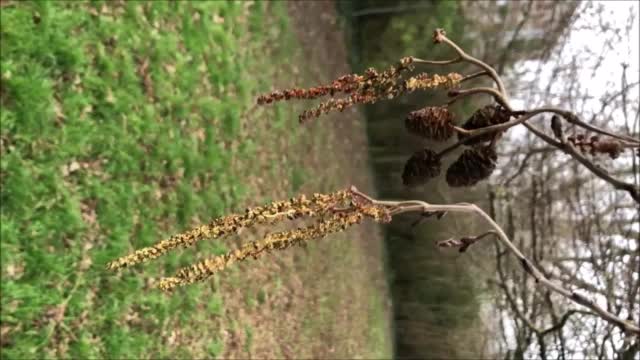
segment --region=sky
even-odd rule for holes
[[[597,57],[582,56],[578,76],[581,87],[585,88],[594,98],[589,105],[595,109],[600,107],[599,98],[610,88],[620,88],[621,80],[621,63],[628,64],[628,76],[629,82],[638,81],[640,77],[640,1],[597,1],[594,6],[602,6],[610,26],[621,29],[623,41],[612,45],[613,49],[603,53],[603,63],[598,72],[594,73],[590,70],[592,64],[598,61]],[[605,39],[593,29],[586,25],[598,24],[598,17],[586,12],[575,25],[576,29],[571,32],[565,53],[566,55],[585,54],[587,49],[598,52],[604,46]],[[516,108],[525,108],[525,100],[522,94],[515,93],[512,100]],[[550,81],[553,66],[543,67],[542,83],[545,84]],[[539,66],[540,61],[526,61],[520,65],[533,71]],[[633,25],[629,34],[625,34],[625,27],[630,14],[634,14]],[[550,99],[549,105],[555,105],[562,106],[557,99]],[[637,87],[633,93],[637,99],[639,94],[639,90]]]

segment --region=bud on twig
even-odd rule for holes
[[[563,132],[561,120],[559,116],[555,115],[553,115],[551,119],[551,128],[555,137],[562,142],[564,142],[563,137]]]
[[[577,148],[583,153],[587,153],[593,156],[600,154],[607,154],[611,159],[615,159],[623,152],[624,148],[623,144],[619,140],[615,140],[610,138],[602,139],[597,134],[588,138],[583,134],[579,134],[574,136],[569,136],[567,139],[571,144]]]
[[[456,238],[452,238],[440,241],[437,244],[437,246],[442,247],[455,247],[459,248],[459,252],[465,252],[468,248],[470,246],[476,242],[487,236],[492,235],[497,236],[497,232],[492,230],[477,236],[471,236],[463,237],[458,239]]]

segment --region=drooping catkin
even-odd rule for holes
[[[141,249],[111,262],[106,267],[111,270],[115,270],[151,260],[161,256],[173,249],[180,247],[189,247],[201,240],[208,238],[217,238],[236,233],[241,229],[258,224],[268,224],[277,222],[286,218],[292,219],[324,213],[334,205],[344,202],[349,196],[348,191],[339,191],[329,194],[314,194],[310,200],[303,195],[284,201],[276,201],[266,206],[247,208],[244,214],[234,214],[215,219],[208,224],[200,226],[194,229],[175,235],[152,246]]]
[[[403,82],[396,81],[395,78],[378,77],[374,77],[374,80],[365,82],[365,86],[358,88],[358,91],[351,93],[348,97],[340,99],[330,99],[309,110],[303,111],[299,117],[300,122],[304,122],[313,118],[316,118],[333,110],[343,111],[352,106],[359,104],[369,104],[384,100],[392,99],[406,93],[442,86],[449,87],[455,86],[460,80],[462,76],[456,73],[451,73],[445,76],[435,75],[431,76],[425,73],[422,73]]]
[[[246,244],[239,249],[231,251],[224,255],[210,258],[179,270],[174,277],[162,279],[158,286],[165,291],[172,291],[178,286],[182,286],[204,280],[234,263],[245,260],[250,257],[256,259],[265,253],[275,250],[283,250],[296,245],[301,245],[308,240],[321,238],[333,233],[342,231],[351,226],[361,222],[365,214],[355,210],[343,212],[338,212],[312,225],[293,230],[271,233],[263,239]]]
[[[405,93],[443,86],[448,88],[456,86],[462,78],[461,74],[453,73],[445,75],[430,75],[422,73],[405,80],[401,79],[403,74],[413,69],[412,65],[413,59],[409,57],[405,57],[385,71],[379,72],[372,68],[367,69],[363,75],[354,74],[341,76],[330,84],[314,87],[307,89],[295,88],[279,91],[275,91],[258,97],[257,101],[258,105],[269,104],[278,101],[294,99],[315,99],[327,95],[332,96],[343,93],[346,97],[329,99],[310,109],[304,111],[298,116],[301,123],[333,111],[341,111],[358,104],[369,104],[382,100],[391,99]]]
[[[247,244],[224,255],[211,258],[179,270],[175,276],[162,279],[159,284],[160,289],[170,291],[180,286],[203,280],[235,262],[244,260],[249,257],[257,258],[266,252],[285,249],[295,245],[304,245],[306,241],[327,236],[332,233],[342,231],[368,217],[380,223],[391,222],[391,214],[388,208],[374,204],[371,200],[361,195],[352,189],[327,194],[315,194],[309,199],[302,195],[286,201],[276,201],[262,207],[248,208],[243,215],[232,215],[219,218],[208,224],[182,234],[176,235],[151,247],[145,248],[111,262],[107,267],[113,270],[154,259],[178,246],[189,246],[206,237],[215,237],[237,232],[239,229],[257,224],[272,224],[285,218],[294,219],[305,216],[313,218],[316,222],[305,227],[268,234],[265,238]]]
[[[268,94],[259,96],[257,100],[258,105],[263,105],[278,101],[294,99],[315,99],[327,95],[333,96],[337,93],[343,93],[348,94],[358,89],[358,88],[365,78],[363,76],[355,74],[347,74],[349,75],[344,75],[335,80],[329,85],[323,85],[307,89],[295,88],[278,91],[274,91]]]
[[[410,78],[404,82],[404,88],[409,91],[422,90],[433,88],[441,87],[450,88],[456,87],[459,83],[463,76],[457,73],[451,73],[444,75],[435,74],[431,76],[425,73],[422,73]]]
[[[363,75],[354,74],[344,75],[335,80],[330,85],[321,85],[307,89],[295,88],[279,91],[278,90],[258,97],[257,100],[258,105],[269,104],[273,102],[292,99],[313,99],[328,95],[333,96],[338,93],[350,94],[359,90],[366,90],[379,85],[394,82],[404,72],[412,69],[412,58],[408,57],[400,60],[396,65],[381,73],[372,68],[367,69]]]

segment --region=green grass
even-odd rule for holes
[[[301,59],[284,2],[95,2],[12,2],[1,11],[0,110],[0,233],[2,341],[0,347],[2,359],[58,358],[131,358],[282,357],[284,350],[275,347],[285,335],[299,333],[291,326],[306,321],[315,324],[289,355],[303,354],[309,347],[334,347],[317,335],[334,325],[337,308],[359,304],[358,299],[345,300],[341,293],[357,289],[361,295],[370,293],[345,282],[339,287],[313,285],[327,260],[333,262],[326,279],[344,280],[344,272],[358,280],[366,275],[347,260],[359,254],[353,243],[341,238],[338,246],[324,246],[313,255],[305,253],[297,269],[275,266],[269,260],[231,268],[207,283],[190,286],[169,297],[154,288],[157,279],[204,256],[221,255],[238,244],[233,240],[216,242],[193,250],[166,256],[161,260],[115,274],[106,272],[105,263],[136,249],[242,206],[292,194],[313,185],[314,191],[324,191],[341,181],[325,165],[305,166],[311,147],[330,164],[331,130],[316,127],[313,133],[297,126],[297,106],[283,105],[252,111],[255,96],[275,86],[292,86],[291,67]],[[287,305],[282,302],[300,283],[298,271],[303,275],[306,296]],[[373,318],[372,326],[385,327],[384,317]],[[282,264],[302,254],[289,251]],[[311,309],[316,317],[302,318]],[[360,299],[367,310],[369,298]],[[259,189],[255,184],[258,177],[263,181]],[[376,334],[369,343],[379,344]]]
[[[213,340],[209,345],[207,349],[208,351],[208,355],[214,358],[218,357],[222,354],[224,347],[223,343],[219,340]]]
[[[162,346],[161,336],[167,324],[186,324],[197,315],[200,288],[194,286],[179,297],[166,297],[155,291],[143,291],[148,285],[136,272],[115,276],[104,272],[105,263],[129,251],[152,243],[168,233],[188,227],[198,215],[205,219],[220,215],[250,194],[239,178],[228,170],[232,161],[253,158],[256,148],[249,143],[228,152],[226,144],[239,136],[241,116],[252,104],[254,95],[267,88],[269,73],[254,71],[280,59],[258,59],[259,45],[271,35],[262,29],[266,22],[266,3],[253,4],[249,17],[244,3],[220,2],[171,3],[159,1],[150,3],[128,2],[118,5],[113,3],[47,2],[17,3],[2,9],[1,112],[1,228],[3,357],[16,359],[52,356],[129,358],[170,356],[173,351]],[[281,20],[271,25],[281,32],[288,31],[283,3],[271,5]],[[164,269],[150,264],[148,272],[172,271],[185,262],[169,255]],[[206,304],[213,315],[220,315],[223,306],[219,296]],[[212,338],[207,348],[209,353],[221,353],[221,341]],[[227,250],[222,245],[212,251],[217,254]]]
[[[370,322],[368,338],[370,357],[376,359],[389,359],[393,358],[393,342],[389,328],[389,314],[385,313],[384,306],[385,299],[381,296],[375,294],[371,296],[369,304],[369,324]]]

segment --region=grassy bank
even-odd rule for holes
[[[170,297],[154,289],[156,279],[200,258],[227,251],[247,239],[233,238],[210,243],[194,251],[171,255],[153,264],[115,275],[104,272],[107,261],[224,213],[301,191],[322,191],[343,184],[334,180],[345,165],[325,158],[339,139],[326,127],[299,129],[296,125],[295,106],[255,109],[254,96],[272,87],[310,80],[309,64],[304,64],[284,3],[248,2],[93,2],[3,3],[2,20],[0,171],[1,190],[2,330],[2,357],[10,358],[72,357],[77,358],[275,357],[377,355],[389,353],[379,340],[386,324],[382,315],[385,296],[367,282],[372,276],[359,243],[346,238],[330,239],[284,255],[242,265],[216,276],[212,282],[184,289]],[[305,150],[315,146],[318,156]]]

